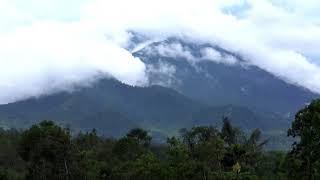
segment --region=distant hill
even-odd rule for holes
[[[70,124],[73,128],[85,129],[96,128],[109,135],[119,135],[125,132],[130,128],[139,126],[148,127],[161,128],[165,129],[169,128],[173,129],[185,124],[190,124],[191,120],[191,114],[205,106],[184,96],[173,90],[159,86],[143,87],[134,87],[126,85],[112,79],[104,79],[87,88],[82,88],[70,93],[66,92],[35,98],[0,106],[0,120],[16,127],[25,127],[30,125],[39,120],[48,119],[56,120],[64,124]]]
[[[189,98],[171,89],[159,86],[143,87],[137,87],[129,86],[112,79],[102,79],[89,87],[81,88],[73,92],[66,92],[35,98],[0,106],[0,118],[1,122],[14,127],[26,127],[40,120],[48,119],[57,121],[62,124],[69,125],[73,128],[80,130],[87,130],[95,128],[107,135],[117,136],[121,135],[131,128],[136,127],[141,127],[149,129],[155,133],[166,135],[176,132],[180,128],[204,124],[219,125],[223,116],[229,116],[236,125],[245,129],[284,126],[280,122],[268,121],[266,117],[256,114],[245,107],[231,106],[211,107],[207,105]]]
[[[206,125],[215,124],[217,119],[221,119],[223,117],[228,117],[234,125],[242,129],[246,130],[258,128],[262,129],[266,131],[277,129],[280,130],[285,130],[289,126],[291,119],[281,117],[271,113],[265,114],[259,114],[250,110],[250,109],[243,107],[231,105],[225,105],[227,106],[211,107],[202,109],[198,112],[194,113],[192,119],[194,120],[193,123],[195,125]],[[221,121],[217,123],[219,125],[223,122]]]

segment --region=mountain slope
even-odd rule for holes
[[[80,88],[76,91],[69,93],[66,92],[27,100],[0,106],[0,121],[15,127],[26,127],[40,120],[46,119],[55,120],[63,124],[69,124],[73,128],[83,130],[87,130],[95,128],[107,135],[118,136],[124,133],[129,129],[135,127],[143,127],[162,134],[169,134],[175,132],[180,128],[204,124],[216,125],[220,123],[223,116],[229,116],[236,125],[246,129],[267,127],[270,122],[265,120],[271,116],[261,116],[244,107],[231,106],[211,107],[193,100],[171,89],[158,86],[144,87],[134,87],[126,85],[112,79],[103,79],[89,87]],[[276,123],[272,121],[274,127],[283,127],[282,123]]]
[[[83,88],[71,93],[62,93],[36,98],[30,99],[23,101],[0,106],[0,120],[7,123],[21,127],[30,125],[39,120],[48,119],[57,120],[64,124],[69,124],[76,128],[83,129],[97,128],[107,134],[114,135],[120,134],[131,128],[138,126],[162,128],[176,128],[184,123],[188,124],[191,120],[191,113],[199,110],[203,105],[187,98],[184,96],[170,89],[158,86],[146,87],[132,87],[111,79],[103,79],[96,83],[91,87]]]
[[[223,117],[227,117],[231,120],[232,124],[242,129],[247,130],[258,128],[265,130],[263,131],[268,131],[276,129],[277,130],[284,130],[288,127],[290,123],[290,119],[287,118],[283,118],[271,113],[265,114],[259,114],[250,110],[247,108],[238,106],[230,105],[224,105],[226,106],[212,107],[204,108],[197,112],[193,113],[193,117],[192,117],[194,125],[209,125],[216,124],[221,125],[222,121],[217,122],[216,120]]]
[[[209,44],[199,44],[175,38],[170,38],[163,41],[151,43],[135,52],[134,55],[142,59],[149,66],[149,74],[151,78],[151,84],[160,84],[172,88],[189,97],[208,104],[216,106],[222,106],[230,104],[234,105],[247,107],[260,113],[275,113],[284,117],[293,117],[294,113],[312,99],[320,96],[301,87],[289,84],[269,73],[255,66],[248,65],[247,61],[241,57],[218,46],[214,46]]]

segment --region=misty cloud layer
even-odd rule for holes
[[[175,36],[191,41],[218,45],[242,56],[251,64],[259,67],[290,83],[305,87],[314,92],[320,93],[320,29],[320,20],[319,15],[320,1],[316,0],[229,0],[160,0],[72,0],[68,1],[56,0],[32,0],[27,3],[16,0],[0,0],[0,103],[6,103],[63,90],[70,90],[75,85],[87,85],[101,76],[114,77],[125,83],[132,85],[148,85],[147,66],[139,59],[132,56],[132,51],[126,50],[132,36],[132,32],[136,32],[145,36],[149,40],[143,44]],[[212,60],[218,63],[235,64],[235,59],[219,59],[219,55],[211,49],[204,49],[202,53],[205,60]],[[174,57],[178,54],[189,55],[188,51],[177,45],[158,48],[158,51]],[[173,70],[167,67],[160,67],[158,71]]]

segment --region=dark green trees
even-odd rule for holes
[[[26,163],[26,179],[93,179],[91,180],[100,179],[214,179],[251,178],[256,176],[251,175],[255,166],[250,162],[258,162],[258,159],[254,156],[260,153],[259,143],[260,131],[256,130],[252,134],[248,139],[243,136],[238,129],[232,127],[229,121],[226,120],[222,131],[210,126],[202,126],[189,129],[182,129],[179,137],[173,137],[168,139],[167,144],[155,146],[151,143],[151,138],[147,131],[139,128],[133,129],[120,139],[109,139],[98,136],[95,130],[84,134],[80,132],[76,137],[71,137],[69,130],[60,127],[49,121],[44,121],[37,125],[35,125],[21,134],[21,139],[18,148],[18,153]],[[228,160],[229,164],[225,162]],[[237,141],[242,138],[243,140]]]
[[[113,149],[113,153],[117,156],[119,160],[123,161],[127,161],[134,160],[141,156],[143,153],[147,152],[151,141],[151,137],[148,134],[148,132],[142,129],[138,128],[134,129],[132,129],[126,136],[118,140],[115,145]]]
[[[236,136],[237,131],[232,127],[231,123],[228,118],[224,117],[223,120],[223,125],[221,131],[221,136],[225,142],[229,145],[235,144],[236,142]]]
[[[73,148],[72,155],[72,178],[77,180],[88,179],[92,180],[105,179],[110,177],[111,171],[111,167],[108,165],[112,163],[113,156],[111,152],[114,144],[114,140],[105,138],[101,138],[97,133],[95,129],[90,132],[84,133],[80,133],[76,136],[72,138],[72,144]]]
[[[30,129],[25,131],[22,136],[18,150],[19,154],[23,160],[27,162],[27,175],[26,179],[40,180],[47,179],[70,179],[71,149],[71,139],[70,135],[68,131],[56,125],[50,121],[44,121],[37,125],[33,125]]]
[[[140,128],[136,128],[129,131],[125,137],[119,139],[115,144],[112,151],[115,157],[114,162],[114,166],[112,170],[114,175],[112,176],[117,179],[122,179],[122,178],[126,179],[130,178],[141,179],[150,179],[151,177],[155,177],[159,175],[160,165],[158,158],[150,151],[151,136],[149,136],[148,132]]]
[[[296,137],[297,141],[293,144],[293,148],[288,155],[288,172],[289,176],[293,179],[320,179],[320,100],[314,100],[307,106],[296,114],[294,122],[293,121],[292,126],[288,131],[288,136]]]
[[[216,128],[209,126],[210,127],[205,126],[195,127],[188,130],[182,129],[181,134],[183,141],[188,148],[191,156],[200,166],[199,170],[201,169],[205,178],[209,172],[214,171],[218,172],[222,170],[221,162],[224,156],[225,150],[224,146],[224,142],[220,136],[220,132]]]
[[[10,129],[6,130],[0,129],[0,180],[5,179],[3,180],[10,179],[23,179],[24,171],[25,167],[25,163],[24,162],[18,154],[17,151],[17,147],[19,142],[20,136],[20,131],[18,131],[14,129]]]
[[[247,179],[299,179],[314,180],[320,178],[320,100],[316,100],[297,113],[295,120],[288,131],[288,135],[296,138],[297,142],[293,144],[293,148],[289,153],[265,151],[263,147],[267,142],[262,137],[260,129],[255,129],[250,133],[246,133],[237,128],[233,127],[229,120],[225,117],[221,130],[211,126],[201,126],[181,130],[179,135],[167,139],[167,143],[159,144],[154,144],[148,132],[139,128],[133,129],[124,136],[118,139],[101,137],[97,134],[96,130],[71,136],[70,131],[57,125],[50,121],[44,121],[24,131],[0,130],[0,179],[44,179],[51,180],[59,179],[76,180],[133,179]]]

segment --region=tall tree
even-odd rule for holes
[[[148,147],[150,144],[152,138],[150,137],[152,136],[149,136],[148,132],[143,129],[139,128],[135,128],[131,130],[130,130],[126,136],[129,138],[135,139],[139,144],[145,146],[143,147]]]
[[[199,127],[194,127],[189,130],[185,129],[181,129],[180,132],[181,135],[184,143],[185,143],[191,152],[192,153],[194,154],[195,153],[195,149],[197,145],[208,141],[212,138],[214,138],[218,137],[219,133],[219,131],[215,128],[211,126],[197,126]]]
[[[23,160],[27,161],[28,168],[28,172],[27,179],[35,179],[33,180],[42,179],[70,179],[71,149],[70,134],[67,130],[60,127],[56,125],[51,121],[44,121],[37,125],[34,125],[29,129],[25,131],[22,135],[18,151]]]
[[[287,157],[289,162],[288,165],[289,174],[291,178],[300,179],[320,179],[320,124],[320,100],[314,100],[307,106],[296,114],[295,119],[292,123],[291,127],[288,131],[288,136],[292,136],[298,140],[293,144],[293,148]]]
[[[236,139],[236,134],[235,130],[232,126],[230,121],[229,118],[225,117],[223,119],[223,125],[221,131],[221,135],[224,141],[229,145],[231,145],[235,143]]]

